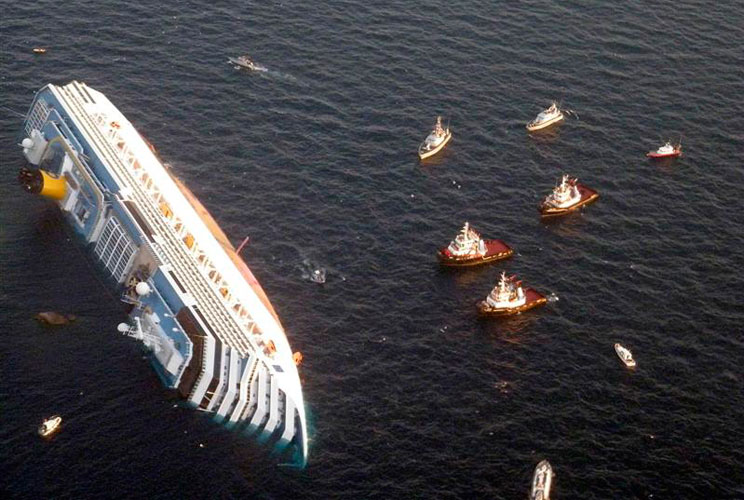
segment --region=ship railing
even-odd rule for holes
[[[104,136],[74,95],[65,87],[60,88],[85,125],[89,134],[95,139],[100,153],[120,178],[128,180],[131,188],[132,197],[138,204],[144,215],[162,237],[156,246],[163,254],[167,256],[182,279],[189,285],[188,289],[200,304],[205,315],[217,330],[223,335],[226,343],[244,355],[257,349],[250,339],[246,337],[239,325],[226,309],[219,299],[218,293],[198,270],[198,266],[188,254],[170,225],[159,216],[159,211],[132,173],[127,168],[108,140]]]

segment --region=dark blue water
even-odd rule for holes
[[[739,2],[428,2],[212,2],[41,2],[4,3],[0,31],[0,490],[11,497],[266,498],[526,498],[535,463],[547,457],[556,472],[552,498],[744,498],[744,305],[744,50],[744,6]],[[312,427],[310,461],[305,471],[281,468],[262,446],[213,424],[205,414],[180,408],[160,384],[136,343],[115,333],[123,309],[53,205],[20,192],[14,177],[22,162],[18,132],[34,91],[48,82],[63,84],[76,78],[105,93],[150,141],[207,206],[235,243],[251,235],[245,258],[275,304],[294,348],[305,353],[301,374]],[[438,269],[434,256],[467,219],[487,236],[505,239],[518,253],[508,262],[455,273]],[[527,284],[559,299],[538,310],[504,321],[478,321],[473,305],[489,291],[502,269],[519,274]],[[581,213],[548,224],[538,219],[536,205],[564,171],[600,191],[601,199]],[[421,166],[414,152],[438,113],[450,117],[455,139],[439,158]],[[552,132],[528,137],[523,126],[554,98],[579,114]],[[643,153],[681,135],[686,157],[674,162],[648,163]],[[48,309],[76,313],[81,319],[65,329],[47,329],[33,322],[33,313]],[[35,425],[54,412],[65,416],[64,430],[48,443],[37,439]],[[247,52],[270,70],[259,75],[232,70],[225,58]],[[611,346],[618,341],[632,349],[639,364],[634,373],[623,369]],[[302,278],[307,260],[329,270],[324,286]],[[47,55],[33,56],[33,46],[48,47]]]

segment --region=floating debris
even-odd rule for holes
[[[510,382],[506,381],[500,381],[494,384],[495,388],[499,389],[500,393],[505,394],[509,393],[510,391],[511,386]]]
[[[68,314],[62,314],[57,312],[49,311],[44,312],[40,312],[34,317],[39,321],[46,324],[58,326],[59,325],[65,325],[77,319],[76,315]]]
[[[325,269],[320,268],[322,269],[317,269],[313,270],[313,271],[310,278],[313,282],[318,283],[325,283],[326,279],[326,274]]]
[[[302,274],[303,279],[306,279],[312,282],[322,284],[326,282],[326,269],[312,262],[308,259],[304,259],[300,267]]]

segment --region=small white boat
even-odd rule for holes
[[[38,429],[38,434],[42,437],[49,437],[58,430],[61,424],[62,420],[60,416],[56,415],[44,420]]]
[[[547,460],[543,460],[537,464],[537,465],[534,473],[530,498],[532,500],[549,500],[550,491],[552,480],[553,471],[551,466]]]
[[[419,158],[423,160],[436,154],[444,148],[446,144],[450,141],[452,134],[448,126],[446,129],[442,126],[442,121],[441,116],[438,115],[436,125],[432,131],[420,145],[418,149]]]
[[[540,112],[534,120],[526,125],[527,130],[531,132],[545,128],[564,119],[564,113],[558,108],[557,104],[553,102],[550,107]]]
[[[232,64],[237,69],[245,69],[253,71],[267,71],[267,68],[255,62],[248,56],[244,55],[236,58],[228,57],[228,63]]]
[[[632,368],[636,366],[636,362],[633,358],[631,351],[620,344],[615,342],[614,348],[618,356],[623,362],[626,366]]]

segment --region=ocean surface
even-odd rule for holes
[[[465,498],[526,499],[536,462],[547,458],[555,469],[553,499],[744,499],[744,5],[740,1],[562,2],[385,1],[257,2],[4,1],[0,18],[0,494],[6,498]],[[160,383],[137,342],[116,333],[124,308],[51,202],[22,193],[14,177],[24,161],[19,146],[22,121],[36,89],[80,79],[109,97],[201,199],[236,244],[250,235],[244,257],[277,308],[293,348],[305,354],[300,370],[311,428],[310,458],[305,470],[281,467],[265,447],[214,424],[207,414],[183,408]],[[434,255],[466,222],[516,248],[513,259],[483,267],[450,272],[439,268]],[[475,303],[488,293],[504,269],[552,298],[546,306],[507,320],[485,321],[476,318]],[[600,192],[599,202],[557,221],[540,221],[536,206],[565,172]],[[441,155],[422,165],[415,152],[439,113],[450,122],[455,138]],[[554,99],[579,115],[544,133],[528,135],[523,126]],[[644,152],[681,137],[685,156],[677,161],[648,162]],[[32,316],[46,309],[79,315],[71,326],[55,329],[37,325]],[[34,433],[41,420],[56,412],[65,417],[62,431],[48,443]],[[269,69],[265,72],[235,71],[225,60],[246,52]],[[626,370],[613,351],[615,341],[632,349],[639,366]],[[308,270],[326,268],[326,284],[309,281]],[[49,49],[42,57],[31,52],[37,45]]]

